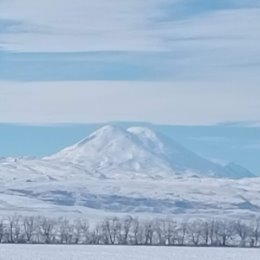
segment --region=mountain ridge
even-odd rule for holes
[[[110,125],[106,125],[74,145],[70,146],[51,156],[44,159],[52,160],[69,161],[78,164],[83,164],[90,171],[100,170],[104,175],[106,172],[116,171],[137,172],[138,174],[157,175],[162,177],[169,176],[173,174],[187,174],[211,177],[237,178],[250,177],[255,176],[249,171],[241,167],[226,167],[210,161],[187,149],[177,142],[168,137],[149,128],[145,127],[129,127],[126,130],[118,126]],[[236,176],[236,170],[238,170],[238,174]]]

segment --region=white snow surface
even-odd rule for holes
[[[188,260],[255,260],[259,259],[259,249],[220,248],[195,248],[181,247],[183,248],[175,247],[146,247],[140,246],[136,247],[132,246],[86,246],[82,245],[76,246],[65,246],[61,245],[57,246],[53,245],[0,245],[0,259],[13,260],[79,260],[83,259],[92,260],[134,260]]]
[[[167,176],[189,174],[205,176],[233,178],[248,177],[253,177],[249,172],[239,171],[233,171],[231,167],[228,169],[201,157],[190,151],[171,139],[150,129],[142,127],[132,127],[125,130],[117,126],[109,125],[101,128],[82,141],[70,147],[66,148],[60,152],[46,159],[67,162],[72,162],[78,165],[84,165],[84,168],[91,172],[97,172],[105,175],[109,174],[109,177],[117,172],[125,174],[129,177],[130,176],[140,175],[148,177],[165,177]]]
[[[15,212],[32,215],[42,214],[60,216],[86,216],[93,219],[116,215],[161,216],[175,215],[181,217],[211,216],[249,217],[260,213],[260,202],[259,198],[260,178],[238,178],[242,177],[251,177],[251,173],[245,169],[233,164],[224,167],[204,159],[172,140],[147,128],[133,127],[126,130],[115,126],[105,126],[78,143],[61,151],[54,155],[42,159],[30,158],[0,158],[0,214],[11,214]]]

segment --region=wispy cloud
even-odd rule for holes
[[[142,81],[146,80],[151,81],[165,80],[171,78],[177,80],[177,70],[174,74],[167,69],[170,59],[177,59],[178,55],[156,52],[103,52],[88,52],[66,53],[24,53],[0,52],[0,79],[4,80],[39,81],[63,81],[67,80],[72,81],[95,80],[113,80]]]
[[[224,1],[181,0],[115,1],[98,0],[94,2],[81,0],[71,1],[58,0],[54,1],[46,0],[35,1],[29,0],[12,0],[0,2],[0,17],[6,21],[15,21],[20,27],[11,29],[5,26],[5,30],[1,34],[0,47],[5,50],[9,50],[17,52],[29,52],[23,64],[7,61],[0,75],[1,79],[31,80],[45,80],[78,80],[116,80],[116,74],[119,80],[171,80],[213,81],[220,79],[231,84],[237,84],[242,79],[249,79],[259,83],[260,51],[260,6],[259,1],[234,0]],[[48,53],[44,61],[38,56],[37,66],[32,62],[28,63],[28,57],[32,57],[32,52],[38,52]],[[81,59],[85,59],[85,64],[83,60],[75,62],[75,58],[79,59],[79,55],[70,55],[75,52],[88,53],[89,57],[82,55]],[[55,54],[53,59],[46,63],[51,51]],[[8,76],[8,64],[12,69],[13,73]],[[63,62],[65,57],[68,52],[67,60]],[[56,52],[62,53],[58,58]],[[59,68],[65,73],[60,73]]]
[[[124,1],[112,0],[98,0],[94,1],[76,0],[72,1],[64,0],[5,0],[0,2],[0,29],[1,33],[0,46],[0,107],[0,122],[25,122],[44,123],[134,120],[180,124],[208,124],[226,121],[257,121],[260,117],[259,87],[260,79],[259,73],[260,61],[260,2],[255,0],[221,0],[217,1],[191,0],[128,0]],[[6,81],[24,81],[22,84]],[[91,82],[94,80],[102,80],[107,82]],[[37,81],[29,83],[25,81]]]
[[[102,0],[91,1],[77,0],[73,1],[61,0],[52,1],[48,0],[41,0],[36,2],[32,0],[11,0],[0,2],[0,17],[33,25],[40,28],[44,27],[45,31],[40,33],[34,38],[35,32],[20,35],[14,34],[2,35],[11,43],[3,46],[8,49],[24,51],[124,51],[141,51],[162,50],[166,51],[173,50],[177,52],[180,48],[185,51],[190,49],[190,45],[197,49],[203,50],[206,46],[206,51],[212,48],[231,48],[235,49],[239,47],[248,48],[250,43],[259,37],[259,23],[259,2],[252,0],[223,1],[185,0],[152,0],[142,1],[134,0],[120,1],[114,0],[110,1]]]
[[[44,32],[43,28],[37,27],[35,25],[31,24],[23,23],[22,21],[13,19],[1,19],[1,16],[0,19],[0,33],[3,35],[17,35],[19,38],[19,35],[23,35],[29,33],[33,33],[37,34],[42,33]]]
[[[9,2],[0,3],[1,11],[0,16],[6,19],[16,19],[37,26],[43,26],[49,29],[46,33],[38,35],[37,39],[31,36],[34,34],[19,35],[6,35],[5,37],[13,41],[13,45],[6,45],[5,48],[26,51],[38,50],[39,51],[77,51],[82,50],[86,51],[93,50],[156,50],[162,47],[158,41],[151,33],[152,19],[161,15],[160,9],[160,5],[165,2],[169,2],[169,0],[149,0],[145,2],[135,0],[131,1],[118,1],[114,0],[110,1],[101,0],[93,1],[86,1],[82,0],[70,1],[58,0],[54,1],[46,0],[37,1],[27,0],[22,1],[16,0],[12,0]]]

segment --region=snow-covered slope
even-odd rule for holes
[[[147,149],[141,143],[137,137],[129,132],[115,126],[105,126],[89,136],[89,137],[74,145],[63,150],[57,154],[46,159],[67,162],[71,162],[78,165],[84,165],[85,168],[92,172],[101,173],[107,177],[118,176],[128,176],[137,174],[144,175],[150,174],[151,177],[159,173],[164,175],[172,171],[169,164],[160,157]]]
[[[233,176],[237,178],[250,177],[254,177],[254,175],[247,169],[237,164],[230,162],[232,163],[227,164],[225,167],[225,169],[230,173],[227,175],[232,176]]]
[[[27,214],[83,215],[92,218],[105,215],[126,214],[148,215],[155,214],[186,216],[201,216],[232,215],[248,216],[260,214],[260,202],[259,198],[260,178],[243,178],[253,176],[250,172],[240,166],[233,164],[222,166],[211,162],[186,149],[174,141],[147,128],[133,127],[126,130],[115,126],[105,126],[78,143],[61,151],[54,155],[42,159],[30,158],[0,158],[0,214],[8,214],[16,212]]]
[[[216,177],[235,178],[250,177],[254,176],[248,171],[242,171],[237,167],[237,173],[235,167],[224,167],[203,158],[190,151],[171,139],[147,128],[137,127],[132,127],[125,130],[119,127],[109,125],[98,130],[82,141],[46,159],[67,162],[71,162],[78,165],[84,165],[85,169],[91,172],[97,172],[107,176],[107,177],[123,175],[131,176],[162,177],[185,174]]]

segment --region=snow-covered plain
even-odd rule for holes
[[[141,246],[137,247],[129,246],[128,247],[122,246],[64,246],[42,245],[0,245],[0,259],[9,260],[109,260],[185,260],[256,260],[260,259],[258,249],[221,248],[195,248],[181,247],[183,248],[175,247],[145,247]]]

